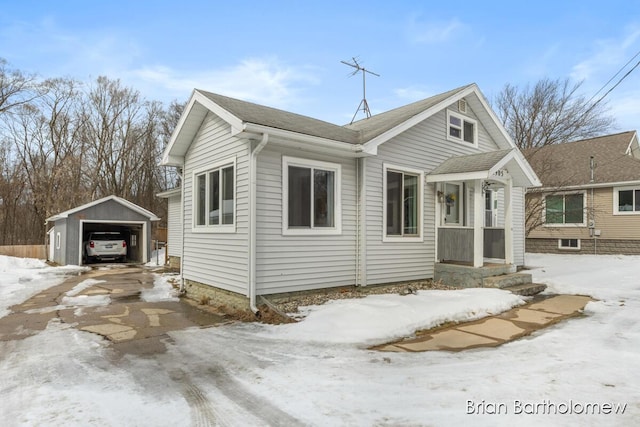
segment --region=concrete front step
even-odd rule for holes
[[[509,274],[505,274],[489,277],[485,277],[482,282],[483,282],[482,287],[502,288],[501,289],[509,287],[514,286],[525,284],[530,284],[532,281],[532,275],[527,273],[511,273]]]
[[[529,283],[525,284],[517,285],[504,288],[502,290],[507,290],[515,294],[523,296],[530,296],[535,295],[545,290],[547,286],[543,284]]]

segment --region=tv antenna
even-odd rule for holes
[[[351,77],[352,76],[362,71],[363,93],[363,97],[350,123],[353,123],[358,112],[362,110],[365,114],[367,118],[371,117],[371,113],[366,99],[366,74],[368,73],[379,77],[380,75],[366,69],[360,65],[355,57],[351,57],[353,62],[340,61],[342,63],[356,69],[351,73]]]

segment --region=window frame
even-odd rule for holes
[[[633,202],[632,206],[634,209],[637,203],[635,199],[636,191],[640,191],[640,186],[624,186],[622,187],[613,187],[613,215],[619,215],[623,216],[628,215],[640,215],[640,210],[622,211],[619,210],[619,195],[620,191],[632,191],[633,198]]]
[[[544,196],[543,209],[542,213],[543,217],[543,226],[551,228],[562,227],[560,228],[569,227],[586,227],[587,207],[586,191],[570,191],[566,192],[559,192],[551,194],[547,194]],[[582,222],[578,223],[547,223],[547,197],[552,196],[563,196],[563,219],[566,211],[566,203],[564,197],[572,195],[582,195]]]
[[[282,156],[282,236],[328,235],[342,235],[342,214],[341,187],[342,180],[341,176],[342,164],[287,156]],[[310,205],[311,225],[307,228],[289,228],[289,166],[301,168],[307,168],[312,171],[316,169],[333,172],[334,176],[333,191],[333,201],[334,223],[333,227],[315,227],[313,223],[314,204],[313,195],[313,172],[311,183],[311,207]]]
[[[447,140],[453,141],[464,145],[473,147],[478,148],[478,122],[474,119],[462,114],[453,111],[447,108],[446,113],[446,127],[445,131]],[[465,121],[473,125],[473,142],[470,142],[465,139],[464,123]],[[459,138],[454,136],[450,134],[450,129],[452,126],[460,130],[461,137]],[[451,117],[458,118],[461,122],[461,126],[451,125]]]
[[[560,250],[577,251],[581,250],[581,239],[577,238],[559,238],[558,241],[558,249]],[[576,247],[570,246],[566,246],[562,245],[562,240],[566,240],[569,241],[574,240],[578,243]]]
[[[192,174],[192,232],[197,233],[235,233],[237,220],[237,172],[236,157],[231,157],[194,170]],[[201,175],[205,177],[205,198],[204,202],[205,210],[205,221],[208,222],[206,218],[210,203],[210,174],[217,171],[220,172],[229,167],[233,167],[233,222],[230,224],[198,224],[198,211],[199,207],[198,186],[198,179]]]
[[[418,169],[395,165],[391,164],[383,163],[383,184],[382,189],[383,195],[382,214],[383,212],[382,233],[382,242],[424,242],[424,171]],[[419,199],[417,205],[418,211],[417,215],[418,235],[387,235],[387,199],[388,195],[387,180],[387,171],[405,174],[413,175],[417,176],[418,192]],[[401,231],[404,232],[404,224],[401,224]],[[400,218],[404,218],[403,213]],[[402,204],[402,209],[404,208],[404,204]]]

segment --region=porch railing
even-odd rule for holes
[[[442,260],[450,261],[473,262],[473,249],[474,245],[473,238],[474,231],[473,228],[438,228],[438,258]]]
[[[473,238],[474,232],[473,228],[455,227],[442,227],[438,229],[438,260],[466,262],[472,262],[474,257],[473,252],[474,244]],[[484,234],[483,257],[490,258],[505,259],[505,232],[503,228],[484,228]]]

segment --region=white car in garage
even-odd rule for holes
[[[122,234],[118,232],[91,232],[83,245],[84,249],[84,256],[85,262],[105,260],[110,260],[110,259],[122,261],[126,260],[127,254],[127,243]]]

